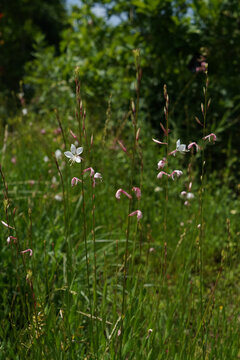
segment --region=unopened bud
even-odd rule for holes
[[[135,111],[136,111],[134,102],[132,99],[131,104],[132,110],[135,115]]]
[[[136,141],[138,142],[139,141],[140,129],[139,127],[136,134]]]

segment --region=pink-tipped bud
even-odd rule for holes
[[[29,255],[32,256],[33,254],[33,253],[32,249],[27,249],[23,251],[21,251],[22,254],[30,252],[29,253]]]
[[[96,185],[96,180],[98,180],[102,181],[102,175],[101,174],[97,172],[97,173],[94,174],[93,178],[93,182],[92,185],[94,189]]]
[[[172,156],[176,156],[177,150],[174,150],[168,154],[169,156],[174,155]]]
[[[192,186],[192,182],[189,183],[188,191],[191,191]]]
[[[126,154],[127,150],[126,148],[120,140],[117,140],[118,143],[122,150],[123,150]]]
[[[136,196],[139,201],[141,197],[141,191],[139,187],[134,187],[133,186],[132,191],[134,191]]]
[[[72,187],[77,185],[79,183],[77,182],[81,182],[83,181],[76,177],[73,177],[71,181],[71,185]]]
[[[195,147],[197,152],[199,149],[199,147],[197,143],[195,142],[193,142],[188,145],[188,150],[190,150],[194,145]]]
[[[163,131],[165,136],[169,135],[167,134],[170,133],[170,131],[168,128],[168,132],[160,121],[160,125]]]
[[[12,157],[11,160],[11,162],[15,165],[17,161],[16,157]]]
[[[178,178],[179,177],[184,173],[180,170],[174,170],[170,175],[170,176],[172,179],[173,181],[174,179],[175,174]]]
[[[115,196],[119,201],[120,199],[121,193],[122,193],[130,199],[132,199],[132,196],[122,189],[118,189],[115,195]]]
[[[167,145],[167,143],[166,142],[162,142],[156,139],[151,139],[156,143],[162,145]]]
[[[182,191],[180,195],[182,196],[180,197],[184,197],[188,194],[187,193],[186,191]]]
[[[213,133],[212,133],[208,135],[204,137],[203,136],[203,140],[209,140],[210,143],[212,139],[213,143],[215,142],[217,138],[215,134]]]
[[[90,171],[90,177],[94,176],[95,172],[93,168],[92,167],[88,167],[90,168],[85,168],[87,169],[83,170],[83,173],[85,173],[89,171]]]
[[[70,130],[70,134],[71,134],[73,138],[77,140],[77,135],[76,137],[75,132],[74,134],[72,130]]]
[[[15,229],[16,228],[12,227],[3,221],[1,220],[2,225],[8,228],[15,230]]]
[[[136,134],[136,141],[138,142],[139,141],[140,129],[139,127]]]
[[[18,239],[17,238],[12,236],[9,236],[7,239],[7,243],[10,244],[11,240],[15,240],[13,241],[16,242],[14,241]]]
[[[132,217],[131,216],[137,215],[137,220],[139,221],[143,216],[141,211],[139,210],[137,210],[133,212],[128,215],[128,216]]]
[[[132,100],[131,102],[132,112],[135,114],[136,111],[134,101]]]
[[[168,176],[169,178],[169,174],[165,173],[167,172],[162,171],[160,172],[159,173],[157,176],[158,179],[161,179],[163,175]]]
[[[161,169],[163,169],[166,164],[166,161],[167,163],[165,156],[163,159],[158,162],[158,170]]]

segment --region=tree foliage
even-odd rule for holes
[[[60,33],[63,28],[66,14],[64,6],[64,0],[53,0],[50,2],[46,0],[18,0],[10,1],[5,0],[1,1],[0,32],[0,90],[2,94],[9,95],[9,91],[17,91],[19,88],[19,81],[24,77],[24,66],[26,62],[32,59],[32,45],[36,36],[40,33],[45,34],[46,44],[58,45],[60,38]]]
[[[221,141],[223,131],[230,152],[222,147],[221,160],[228,161],[233,152],[237,155],[238,138],[233,136],[238,131],[240,99],[238,89],[240,69],[240,25],[239,16],[240,4],[238,0],[227,1],[217,0],[206,1],[184,0],[134,0],[130,2],[125,0],[112,1],[108,0],[95,1],[83,0],[80,8],[75,7],[69,17],[67,26],[62,33],[60,52],[56,57],[54,48],[45,46],[43,38],[38,36],[35,45],[35,60],[28,64],[25,81],[34,86],[36,94],[34,106],[38,107],[44,105],[46,109],[58,107],[66,110],[74,99],[74,68],[78,66],[81,79],[83,96],[88,104],[88,111],[94,122],[103,123],[109,97],[112,93],[113,112],[119,120],[128,110],[130,99],[135,96],[135,70],[133,49],[140,47],[143,73],[141,88],[141,116],[158,130],[163,114],[163,85],[167,83],[170,100],[170,115],[171,125],[183,136],[198,131],[194,116],[201,117],[202,87],[204,83],[204,73],[196,71],[204,57],[209,65],[209,92],[212,98],[212,103],[209,110],[209,131],[215,131]],[[93,11],[95,5],[102,5],[106,10],[106,18],[97,16]],[[117,23],[112,21],[113,17],[121,19]]]

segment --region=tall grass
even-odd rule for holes
[[[109,103],[104,131],[96,129],[92,137],[92,124],[80,92],[80,81],[76,72],[76,118],[65,119],[64,114],[42,118],[41,122],[33,121],[37,115],[30,112],[2,136],[1,169],[2,208],[1,213],[1,238],[2,242],[0,283],[1,287],[1,358],[6,359],[235,359],[239,358],[239,290],[237,284],[239,277],[239,233],[237,217],[240,202],[229,189],[218,183],[218,179],[205,171],[204,165],[207,160],[206,146],[211,153],[214,137],[203,139],[194,139],[201,148],[196,152],[196,145],[179,147],[177,132],[172,126],[174,121],[168,114],[169,99],[165,85],[163,95],[166,103],[159,138],[163,145],[154,143],[152,129],[142,120],[140,87],[142,74],[139,51],[135,51],[136,71],[136,98],[132,99],[125,118],[119,123],[114,124]],[[81,162],[69,164],[63,152],[69,151],[73,142],[77,148],[82,147]],[[207,135],[206,117],[208,104],[206,86],[203,110],[203,138]],[[123,188],[129,195],[129,199],[123,194],[116,200],[116,191]],[[137,196],[136,188],[141,189],[141,195]],[[163,161],[157,171],[159,159]]]

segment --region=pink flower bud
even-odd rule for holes
[[[23,251],[20,252],[23,254],[29,252],[29,255],[32,256],[33,254],[33,253],[32,249],[27,249]]]
[[[141,191],[139,187],[134,187],[133,186],[132,191],[134,191],[136,196],[139,201],[141,197]]]
[[[120,140],[117,140],[118,143],[121,148],[124,152],[127,152],[127,149],[126,148]]]
[[[156,143],[162,145],[167,145],[167,143],[166,142],[162,142],[156,139],[151,139]]]
[[[177,177],[179,177],[184,173],[180,170],[175,170],[169,175],[174,181],[174,175],[176,174]]]
[[[16,230],[14,229],[16,228],[12,227],[3,221],[1,219],[1,222],[3,225],[4,226],[11,229]]]
[[[167,172],[162,171],[160,172],[159,173],[157,176],[158,179],[161,179],[163,175],[168,176],[169,178],[169,174],[165,173]]]
[[[77,140],[77,135],[76,137],[75,132],[74,134],[72,130],[70,130],[70,134],[71,134],[73,138]]]
[[[7,243],[10,244],[11,240],[18,240],[16,239],[18,238],[11,236],[10,235],[7,239]],[[16,241],[14,241],[14,242],[15,242]]]
[[[158,170],[161,169],[163,169],[166,164],[166,158],[164,157],[163,159],[158,162]]]
[[[174,150],[167,155],[171,156],[171,155],[175,156],[177,152],[177,150]]]
[[[210,143],[212,139],[214,144],[214,142],[215,142],[217,138],[215,134],[213,133],[212,133],[208,135],[204,137],[203,136],[203,140],[209,140]]]
[[[15,165],[17,161],[16,157],[12,157],[11,160],[11,162]]]
[[[74,186],[78,184],[78,182],[82,182],[83,181],[76,177],[73,177],[71,181],[71,186]]]
[[[137,210],[133,212],[128,215],[128,216],[132,217],[131,216],[137,215],[137,220],[139,221],[143,216],[141,211],[139,210]]]
[[[170,131],[169,128],[167,133],[167,131],[161,122],[160,121],[160,125],[163,131],[165,136],[167,136]]]
[[[190,150],[194,145],[196,147],[196,151],[200,150],[199,149],[199,147],[196,142],[193,142],[188,145],[188,150]]]
[[[136,141],[138,142],[139,141],[140,129],[141,131],[140,127],[137,131],[136,136]]]
[[[87,169],[83,170],[83,173],[85,173],[89,171],[90,171],[90,177],[94,176],[95,172],[93,168],[92,167],[88,167],[90,168],[85,168]]]
[[[122,189],[118,189],[115,195],[115,196],[119,201],[120,199],[121,193],[122,193],[130,199],[132,199],[132,196]]]

